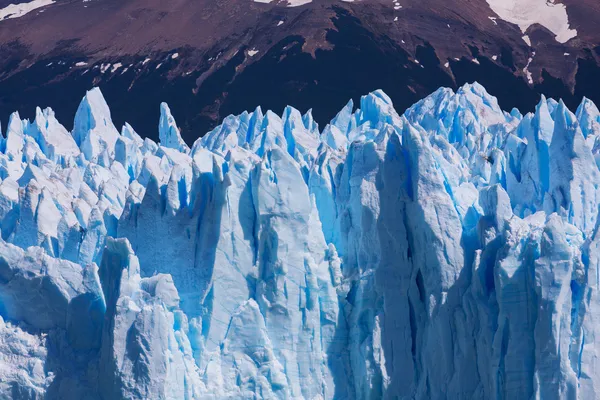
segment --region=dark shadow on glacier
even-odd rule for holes
[[[99,359],[99,347],[86,350],[76,350],[69,344],[66,332],[61,329],[53,329],[47,333],[46,339],[47,353],[46,365],[45,366],[47,372],[51,372],[54,376],[45,394],[45,399],[51,400],[72,399],[89,399],[91,400],[100,399],[97,378],[98,380],[98,372],[97,367]]]
[[[250,173],[242,191],[237,209],[239,216],[246,215],[251,216],[251,224],[241,222],[241,227],[243,234],[243,239],[250,242],[253,253],[253,265],[256,265],[258,252],[258,230],[256,208],[252,192],[252,177],[253,173]],[[249,298],[256,299],[256,290],[257,278],[251,274],[246,275],[246,282],[248,286],[249,294]],[[246,203],[241,200],[246,198]]]
[[[346,303],[345,299],[340,299],[340,308],[338,314],[338,321],[333,339],[327,351],[328,366],[331,370],[335,387],[334,399],[355,399],[353,383],[355,378],[353,375],[349,358],[348,323],[346,317],[347,313],[345,309]]]
[[[201,173],[196,182],[195,195],[193,195],[193,214],[198,215],[194,260],[192,273],[196,275],[197,287],[191,288],[194,292],[189,304],[180,304],[188,317],[199,316],[203,317],[212,313],[214,296],[213,288],[211,284],[214,272],[217,247],[220,236],[222,210],[225,203],[225,189],[217,166],[213,165],[213,173]],[[201,336],[206,337],[210,328],[211,318],[202,318]],[[199,349],[193,348],[195,355]],[[175,281],[177,288],[179,283]],[[186,279],[185,276],[179,279]]]
[[[468,398],[481,396],[477,366],[477,349],[474,345],[478,326],[470,326],[464,321],[463,310],[471,284],[474,253],[478,245],[472,232],[460,226],[455,228],[464,230],[460,245],[463,251],[463,267],[446,294],[437,292],[438,288],[428,287],[428,281],[424,274],[440,274],[439,265],[428,265],[425,253],[432,249],[413,245],[415,230],[421,230],[421,237],[436,238],[436,234],[425,219],[420,216],[423,212],[420,205],[432,200],[416,197],[420,194],[413,189],[414,179],[411,175],[420,168],[417,161],[400,142],[396,135],[392,135],[387,146],[385,157],[379,169],[376,179],[380,196],[380,213],[377,222],[377,231],[380,243],[381,259],[376,271],[373,290],[379,295],[378,307],[383,319],[381,332],[387,382],[382,388],[381,397],[386,398],[438,398],[445,394],[461,394]],[[431,381],[442,383],[433,389],[430,385]],[[464,332],[455,337],[451,332]],[[420,217],[422,222],[414,224]]]
[[[381,300],[380,311],[383,315],[382,338],[385,367],[390,380],[387,390],[381,389],[383,398],[396,396],[408,398],[415,397],[421,369],[419,355],[421,350],[426,306],[421,269],[412,265],[415,252],[412,236],[407,220],[407,205],[412,199],[412,184],[408,156],[400,144],[398,137],[394,133],[388,144],[384,158],[377,173],[376,182],[380,195],[380,214],[376,222],[380,248],[380,261],[375,272],[374,289]]]

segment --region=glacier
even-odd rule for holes
[[[561,102],[542,97],[534,113],[504,112],[482,86],[474,82],[454,91],[443,87],[399,115],[387,94],[379,90],[362,97],[356,108],[352,100],[321,130],[311,115],[287,106],[281,115],[260,109],[226,117],[220,125],[188,147],[167,104],[160,105],[159,144],[138,134],[128,123],[118,131],[99,88],[84,95],[69,133],[50,108],[37,109],[33,122],[13,113],[0,140],[0,398],[15,399],[447,399],[600,399],[600,110],[585,98],[574,114]]]

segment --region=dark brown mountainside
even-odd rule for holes
[[[112,109],[115,123],[123,123],[125,114],[139,133],[156,139],[159,101],[169,102],[188,142],[205,133],[226,115],[261,106],[279,111],[288,103],[302,110],[313,107],[320,112],[314,116],[323,125],[350,99],[380,87],[391,96],[399,110],[404,108],[441,86],[455,87],[477,79],[508,109],[514,106],[530,111],[541,93],[562,98],[573,108],[584,95],[600,102],[600,28],[600,5],[593,1],[564,0],[562,5],[550,2],[542,6],[566,8],[569,28],[577,31],[566,40],[536,22],[524,30],[500,17],[489,5],[500,0],[408,0],[364,1],[318,0],[291,7],[300,0],[265,3],[248,0],[57,0],[36,0],[30,4],[48,4],[13,19],[0,10],[0,120],[5,123],[11,111],[18,110],[24,117],[32,117],[35,105],[52,105],[61,121],[71,121],[84,90],[100,85]],[[532,3],[536,0],[512,0],[505,3]],[[0,0],[0,6],[4,11],[10,1]]]

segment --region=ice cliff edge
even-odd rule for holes
[[[277,398],[282,399],[443,399],[588,399],[600,397],[600,241],[598,215],[600,199],[600,111],[588,99],[573,113],[561,102],[542,98],[534,113],[504,112],[480,84],[471,84],[454,91],[442,88],[399,115],[386,94],[378,90],[362,98],[358,108],[350,101],[322,131],[311,116],[288,106],[281,115],[259,109],[228,118],[188,148],[166,103],[160,106],[159,143],[140,137],[128,123],[118,132],[111,119],[109,108],[98,88],[87,93],[77,112],[72,133],[61,126],[51,109],[37,109],[33,122],[12,114],[0,143],[0,398],[137,399]]]

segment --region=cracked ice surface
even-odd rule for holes
[[[504,112],[482,86],[473,83],[454,92],[441,88],[400,115],[381,90],[362,97],[357,110],[351,100],[322,131],[308,114],[287,106],[282,116],[260,109],[225,118],[224,122],[188,148],[166,103],[160,106],[159,143],[140,137],[128,123],[119,132],[112,122],[109,108],[98,88],[87,93],[76,114],[73,132],[68,132],[49,109],[37,110],[34,122],[12,115],[0,144],[0,398],[116,399],[297,398],[421,398],[596,398],[600,396],[599,335],[600,236],[597,222],[600,180],[600,111],[586,99],[574,114],[560,102],[542,98],[534,113]]]

